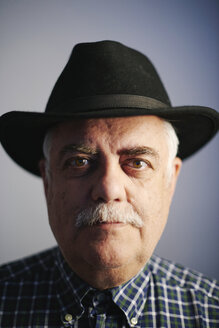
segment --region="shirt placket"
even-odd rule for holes
[[[107,327],[106,324],[106,315],[104,314],[98,314],[96,317],[96,328],[103,328]]]

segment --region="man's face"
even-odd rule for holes
[[[71,267],[80,277],[95,287],[102,289],[123,283],[136,274],[149,259],[160,237],[165,226],[177,176],[181,165],[180,159],[176,158],[173,163],[173,176],[168,180],[167,164],[169,152],[167,138],[162,120],[154,116],[80,120],[61,124],[54,130],[50,155],[50,178],[45,177],[44,161],[41,162],[41,171],[43,176],[47,201],[50,225],[64,256]],[[94,225],[76,226],[76,216],[85,209],[93,208],[103,203],[108,207],[112,206],[123,215],[131,209],[139,215],[143,223],[142,228],[129,223],[113,222],[113,218],[104,223],[98,222]]]

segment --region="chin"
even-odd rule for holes
[[[122,246],[121,243],[115,242],[105,244],[97,245],[93,246],[95,247],[90,247],[88,252],[83,255],[85,259],[89,265],[99,269],[112,269],[117,268],[128,265],[130,263],[130,259],[134,257],[134,249],[132,255],[131,253],[127,251],[127,245]]]
[[[89,258],[87,261],[89,265],[95,269],[101,270],[114,269],[127,265],[127,259],[120,257],[117,256],[117,258],[113,257],[113,259],[109,254],[106,256],[101,256],[94,254],[94,256]]]

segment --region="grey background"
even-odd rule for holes
[[[43,111],[45,107],[50,91],[67,60],[74,44],[81,42],[111,39],[120,41],[143,52],[151,58],[162,78],[174,105],[203,105],[219,109],[219,44],[218,40],[219,22],[219,4],[217,0],[178,1],[116,0],[111,1],[27,0],[1,0],[0,5],[0,39],[1,43],[0,62],[0,114],[13,110]],[[185,161],[178,184],[166,229],[156,249],[156,253],[213,277],[219,278],[218,252],[219,172],[219,138],[218,136],[197,154]],[[15,259],[52,246],[55,242],[47,222],[47,213],[41,180],[27,173],[19,167],[5,154],[4,150],[0,148],[1,165],[0,176],[0,195],[1,199],[0,214],[1,219],[0,240],[0,263]]]

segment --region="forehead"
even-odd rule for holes
[[[60,124],[54,128],[52,135],[52,144],[56,150],[57,149],[69,143],[80,143],[82,142],[93,146],[97,145],[101,142],[103,146],[111,145],[112,147],[143,146],[155,147],[155,148],[164,143],[164,127],[163,120],[155,116],[135,116],[133,117],[107,118],[89,119],[80,119]]]
[[[145,129],[145,133],[162,133],[164,130],[163,124],[163,120],[156,116],[150,116],[138,116],[128,117],[108,118],[86,119],[78,119],[63,123],[59,124],[54,128],[53,135],[58,139],[60,139],[66,135],[70,135],[79,136],[91,133],[96,130],[101,134],[105,134],[112,131],[117,132],[121,134],[125,133],[135,135],[139,135],[139,129]]]

